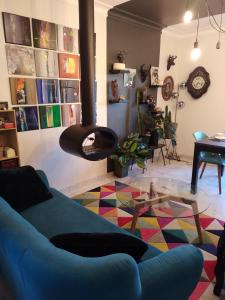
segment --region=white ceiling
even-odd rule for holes
[[[183,23],[178,24],[176,25],[170,26],[164,29],[166,31],[174,33],[178,35],[184,35],[196,33],[197,25],[197,20],[195,20],[187,24]],[[201,18],[200,21],[199,30],[202,31],[210,30],[211,28],[208,17],[204,18]],[[220,22],[220,15],[216,15],[215,17],[218,22],[219,24]],[[223,20],[225,21],[225,14],[223,14]],[[225,22],[222,22],[224,23],[223,27],[225,27]]]

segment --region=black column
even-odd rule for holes
[[[96,123],[95,108],[95,95],[94,58],[94,0],[79,0],[79,8],[80,40],[80,54],[81,76],[81,92],[82,114],[82,125],[87,126]]]

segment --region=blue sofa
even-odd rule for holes
[[[183,300],[188,299],[200,277],[203,265],[203,259],[200,251],[193,246],[188,245],[180,247],[162,254],[151,246],[138,265],[133,258],[125,254],[117,254],[96,258],[85,258],[57,248],[49,242],[49,238],[58,234],[76,232],[117,232],[129,234],[83,207],[65,196],[56,190],[51,188],[53,198],[30,208],[19,214],[8,205],[6,201],[0,198],[0,271],[16,300],[150,300],[176,299]],[[41,171],[37,172],[47,186],[48,184],[47,176]]]

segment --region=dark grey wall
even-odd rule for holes
[[[110,87],[112,79],[117,79],[120,87],[120,94],[127,96],[128,100],[126,103],[112,104],[108,104],[107,114],[108,122],[108,127],[112,128],[118,135],[120,141],[124,139],[129,133],[137,131],[136,124],[137,117],[136,98],[136,88],[144,86],[140,81],[139,72],[140,66],[143,64],[155,66],[159,66],[160,44],[161,28],[153,28],[143,24],[124,19],[124,18],[109,14],[107,26],[108,26],[107,33],[107,49],[108,71],[111,67],[112,63],[116,61],[116,54],[121,50],[127,52],[126,61],[126,67],[137,69],[136,83],[136,87],[128,90],[127,88],[123,88],[123,74],[115,75],[108,74],[108,98],[112,89]],[[149,94],[153,95],[156,99],[157,94],[157,90],[154,88],[149,89]],[[147,87],[149,84],[148,79],[145,83]],[[147,109],[143,105],[142,109]]]

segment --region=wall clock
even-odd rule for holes
[[[209,73],[204,69],[206,68],[199,66],[201,67],[198,67],[191,73],[190,74],[186,84],[188,92],[189,92],[194,99],[197,99],[207,92],[208,88],[210,85],[210,77]]]
[[[162,91],[162,96],[165,101],[171,100],[169,99],[173,96],[172,95],[174,88],[174,81],[172,77],[171,76],[167,76],[164,80],[163,82]]]

